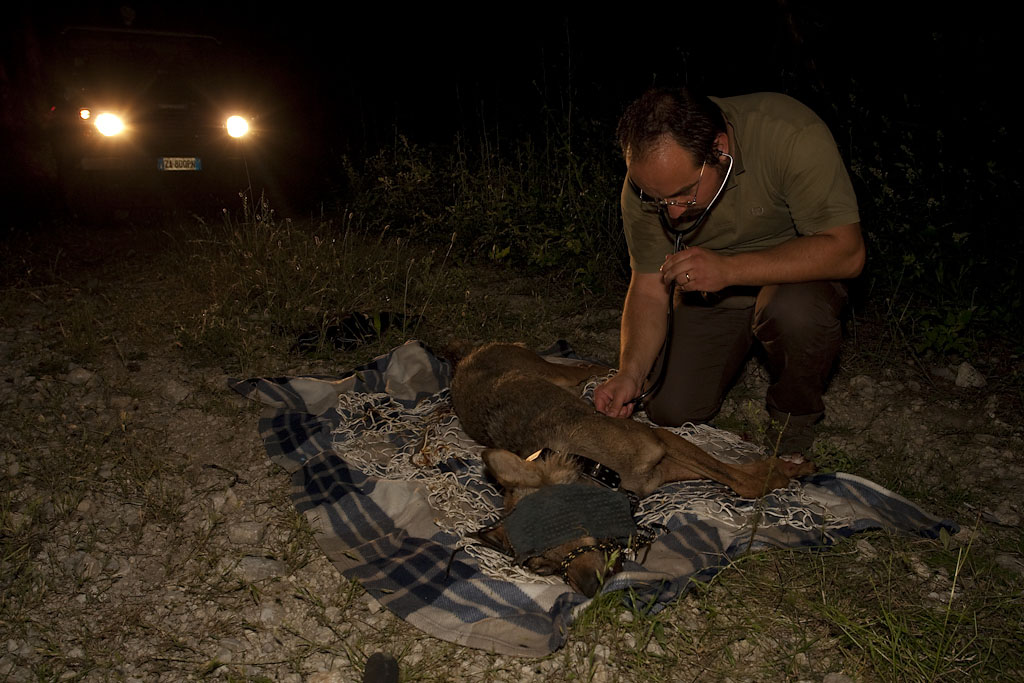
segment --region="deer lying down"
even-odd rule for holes
[[[630,419],[615,419],[599,413],[573,389],[582,382],[609,369],[596,365],[551,363],[520,345],[494,343],[479,347],[458,364],[452,386],[453,405],[467,434],[487,448],[482,455],[489,472],[504,488],[505,517],[498,524],[478,532],[479,539],[516,557],[516,561],[540,575],[560,573],[575,590],[593,597],[607,576],[620,568],[608,565],[607,550],[623,548],[635,531],[627,497],[598,483],[611,484],[642,497],[668,482],[708,478],[726,485],[742,497],[754,498],[776,488],[786,487],[791,479],[814,472],[812,462],[797,463],[771,458],[743,464],[724,464],[685,439],[665,429],[652,428]],[[526,460],[537,453],[552,453],[551,457]]]

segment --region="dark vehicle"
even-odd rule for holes
[[[209,36],[166,32],[84,27],[71,27],[62,31],[58,45],[55,101],[50,112],[50,137],[60,181],[68,197],[75,203],[103,202],[116,205],[167,200],[197,204],[213,200],[238,203],[238,193],[258,182],[254,176],[264,163],[271,132],[261,129],[261,111],[217,40]]]

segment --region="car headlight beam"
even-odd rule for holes
[[[117,135],[124,131],[125,127],[123,120],[115,114],[108,112],[104,112],[95,117],[94,124],[101,134],[108,137]]]
[[[248,122],[244,117],[237,115],[231,115],[226,121],[226,128],[229,135],[235,138],[240,138],[246,135],[249,130],[249,126]]]

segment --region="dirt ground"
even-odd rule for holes
[[[3,538],[0,628],[0,680],[168,681],[202,679],[330,682],[360,680],[366,658],[378,650],[399,654],[403,680],[635,680],[602,645],[582,651],[571,635],[567,649],[545,660],[519,660],[460,648],[422,635],[392,616],[327,563],[287,498],[288,476],[267,460],[256,430],[258,408],[228,391],[226,370],[197,364],[181,347],[173,308],[175,277],[153,269],[160,261],[130,241],[111,240],[90,250],[53,244],[48,259],[22,260],[13,251],[0,304],[1,401],[4,427],[0,443],[0,532]],[[967,362],[917,362],[879,353],[884,326],[856,320],[827,398],[828,411],[817,447],[827,464],[879,481],[939,515],[953,518],[992,547],[997,564],[1022,578],[1021,514],[1024,510],[1024,435],[1019,396],[1005,380],[1021,360],[996,351]],[[616,310],[604,308],[562,321],[561,335],[591,356],[614,361],[618,335]],[[716,424],[742,433],[758,420],[767,378],[754,360],[732,391]],[[315,367],[283,354],[278,374],[343,371],[322,361]],[[807,665],[805,679],[847,681],[838,658],[830,667]],[[756,680],[757,665],[737,669],[735,680]]]

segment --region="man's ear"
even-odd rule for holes
[[[729,153],[729,140],[726,133],[722,132],[716,136],[712,146],[713,150],[715,150],[719,159],[726,153]]]
[[[483,451],[482,458],[490,474],[507,490],[512,490],[522,488],[540,488],[543,483],[540,469],[535,463],[522,460],[518,455],[507,450],[491,448]]]

